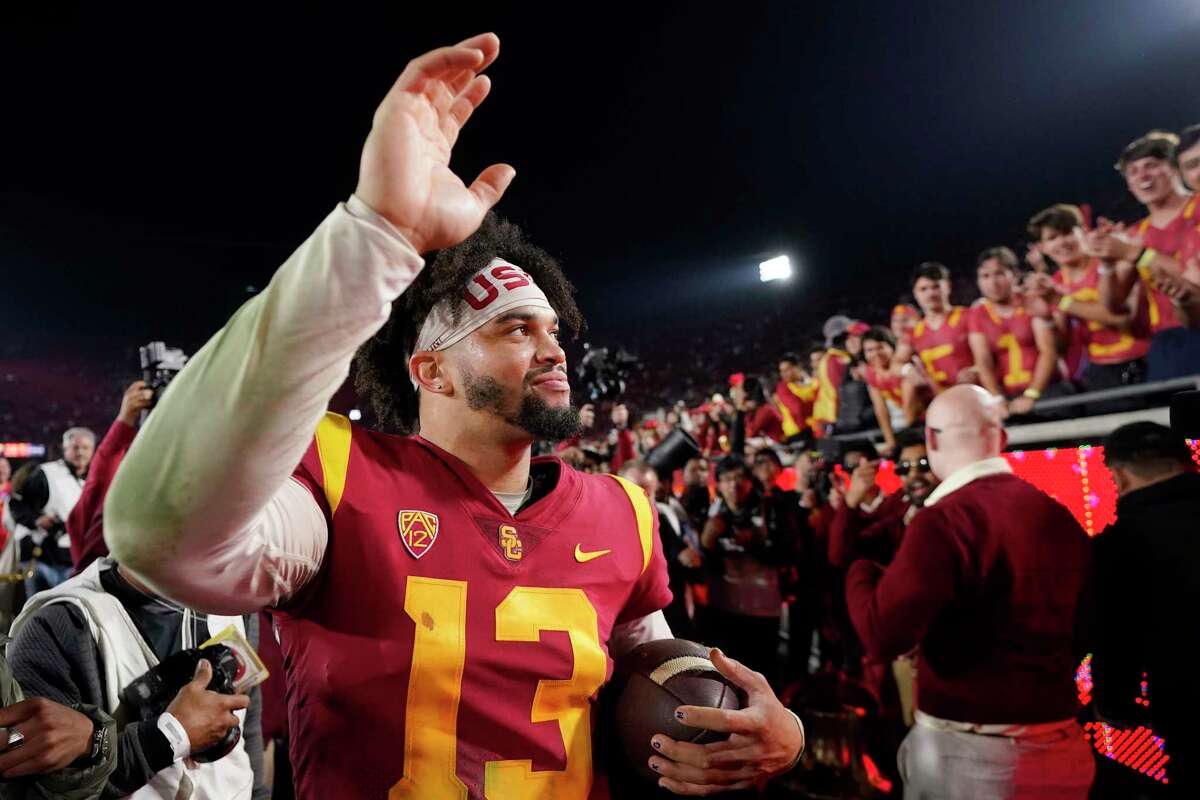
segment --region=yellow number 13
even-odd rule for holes
[[[537,642],[542,631],[566,631],[572,648],[573,670],[569,680],[539,680],[531,712],[531,722],[557,721],[566,754],[563,771],[533,771],[531,759],[489,761],[485,766],[484,790],[486,798],[513,798],[586,797],[592,782],[590,722],[590,697],[602,686],[607,670],[606,658],[599,642],[596,611],[580,589],[515,587],[496,609],[496,641]],[[416,626],[406,708],[403,778],[391,789],[388,800],[459,800],[467,797],[467,788],[456,775],[458,707],[465,661],[467,582],[411,577],[406,582],[405,611]]]

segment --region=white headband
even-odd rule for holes
[[[494,258],[487,266],[475,274],[469,282],[461,297],[446,298],[433,306],[423,323],[416,340],[414,352],[430,352],[443,350],[453,345],[499,315],[520,307],[540,308],[555,313],[544,293],[527,273],[518,267],[500,258]],[[416,388],[418,383],[414,376],[410,376]]]

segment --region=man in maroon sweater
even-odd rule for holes
[[[1068,510],[1013,474],[1000,455],[1007,441],[996,402],[980,387],[957,386],[939,395],[928,409],[926,436],[931,467],[942,482],[911,522],[893,562],[886,570],[872,561],[856,561],[848,571],[846,593],[851,617],[869,655],[887,660],[920,645],[916,722],[898,754],[906,798],[978,797],[999,798],[1086,798],[1095,772],[1094,762],[1075,718],[1078,709],[1072,677],[1077,658],[1076,622],[1091,575],[1089,540]]]

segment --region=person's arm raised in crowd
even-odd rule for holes
[[[1124,234],[1123,228],[1104,218],[1100,218],[1095,228],[1083,235],[1084,251],[1090,255],[1099,258],[1102,262],[1098,284],[1099,303],[1112,312],[1119,313],[1125,305],[1139,278],[1135,262],[1141,252],[1140,241]]]
[[[499,39],[488,33],[423,55],[409,63],[377,110],[362,153],[358,185],[349,202],[338,206],[276,273],[267,289],[243,306],[174,379],[131,448],[111,488],[105,507],[105,535],[114,556],[154,589],[201,611],[244,614],[293,595],[320,568],[328,535],[324,515],[306,489],[288,478],[304,453],[330,398],[346,378],[355,350],[387,321],[391,303],[409,286],[424,265],[420,254],[455,245],[474,232],[516,173],[507,164],[488,167],[468,188],[448,167],[459,130],[489,91],[489,80],[478,73],[498,55]]]
[[[981,385],[993,395],[1004,396],[996,373],[995,360],[986,334],[979,332],[973,331],[968,334],[968,340],[974,360],[974,365],[977,371]]]
[[[66,520],[66,526],[70,541],[72,562],[77,575],[97,558],[107,555],[107,548],[103,540],[102,512],[105,499],[116,471],[134,439],[140,413],[152,405],[153,391],[147,388],[144,381],[139,380],[131,384],[124,393],[119,414],[98,446],[88,469],[87,477],[80,496]]]

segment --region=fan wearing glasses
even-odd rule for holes
[[[840,510],[830,527],[829,542],[829,559],[835,567],[847,567],[854,560],[864,558],[886,565],[891,562],[907,526],[940,481],[932,472],[928,461],[923,431],[919,429],[907,429],[897,434],[897,456],[895,472],[902,479],[903,487],[885,500],[874,514],[855,514],[849,503],[845,511]],[[870,483],[875,491],[874,479],[879,463],[863,459],[854,470],[848,498],[856,491],[855,483]]]

